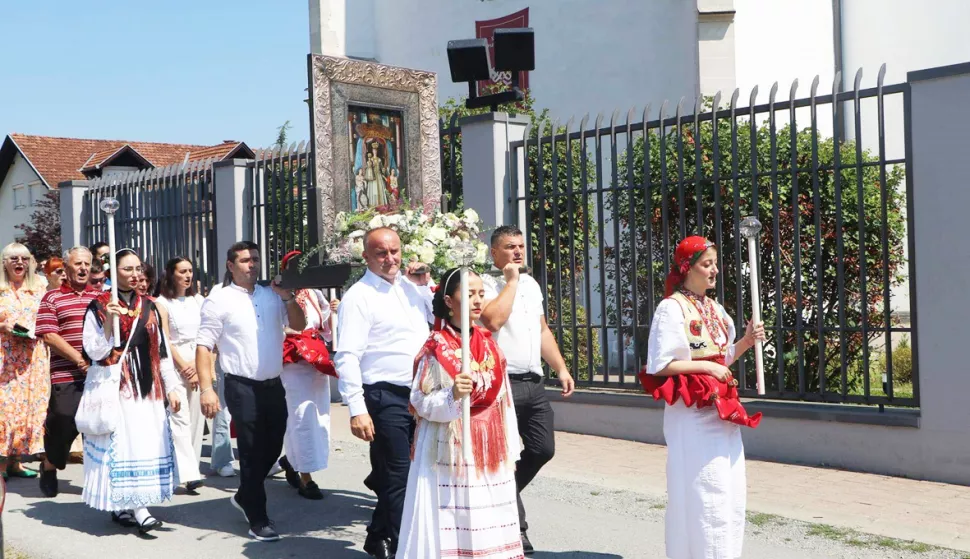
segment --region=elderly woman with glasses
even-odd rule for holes
[[[4,477],[34,478],[38,473],[23,468],[19,461],[21,457],[29,457],[43,451],[44,422],[46,417],[50,395],[49,364],[49,353],[44,343],[36,339],[33,333],[38,310],[44,290],[36,273],[36,262],[26,247],[18,243],[11,243],[2,249],[0,272],[0,474]]]

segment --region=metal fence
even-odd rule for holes
[[[116,243],[119,248],[132,248],[148,263],[153,265],[160,276],[167,261],[177,255],[193,261],[197,277],[206,291],[216,281],[220,267],[215,248],[216,211],[214,202],[212,166],[214,159],[200,161],[103,177],[91,181],[84,195],[83,211],[86,216],[82,239],[89,246],[100,241],[107,241],[107,216],[98,207],[103,197],[113,197],[119,201],[120,207],[115,215]]]
[[[461,166],[461,150],[460,129],[457,125],[458,113],[454,112],[447,123],[444,119],[439,119],[440,149],[440,158],[442,166],[442,191],[441,212],[448,212],[460,206],[462,197]]]
[[[696,103],[692,114],[683,114],[683,99],[672,112],[667,101],[658,110],[629,111],[624,121],[616,111],[605,127],[602,113],[588,129],[588,114],[575,129],[572,118],[565,126],[547,122],[527,132],[525,141],[512,144],[515,168],[524,167],[524,182],[514,177],[509,200],[522,215],[534,274],[546,292],[547,318],[581,387],[635,388],[637,371],[644,365],[652,313],[663,297],[663,284],[674,245],[687,234],[701,234],[717,242],[719,277],[715,296],[736,320],[740,336],[749,313],[747,253],[738,229],[742,217],[755,214],[763,224],[759,254],[763,316],[768,336],[765,351],[766,398],[905,406],[919,405],[915,309],[907,313],[916,288],[912,262],[906,255],[912,250],[911,174],[909,170],[909,84],[883,85],[884,67],[874,88],[862,89],[858,73],[852,91],[839,92],[837,76],[830,95],[819,95],[817,77],[808,97],[798,98],[796,81],[787,100],[777,100],[777,84],[770,91],[768,104],[757,104],[757,87],[747,107],[739,108],[737,90],[725,107],[720,96]],[[753,358],[750,351],[738,366],[741,395],[755,398]],[[903,114],[905,124],[887,131],[887,105]],[[887,154],[887,137],[891,146],[904,146],[900,154]]]
[[[311,145],[305,141],[285,147],[257,150],[255,158],[250,164],[252,176],[252,188],[245,199],[252,226],[251,239],[259,245],[261,253],[261,280],[268,280],[278,275],[281,258],[291,250],[309,251],[312,236],[310,228],[315,226],[308,222],[309,195],[314,179]]]

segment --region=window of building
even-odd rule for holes
[[[29,198],[25,185],[21,184],[13,186],[14,205],[14,209],[18,209],[25,208],[29,202],[28,198]]]
[[[39,205],[44,196],[46,195],[47,191],[42,182],[38,181],[28,184],[30,203],[33,207]]]

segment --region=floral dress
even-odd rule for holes
[[[48,347],[41,341],[0,332],[0,456],[8,457],[29,456],[43,452],[44,425],[50,396],[49,357]],[[9,288],[0,291],[0,319],[10,319],[33,332],[39,306],[44,291],[34,291],[23,288],[16,291]]]

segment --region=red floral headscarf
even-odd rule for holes
[[[682,240],[677,246],[675,250],[673,264],[667,277],[665,283],[665,296],[668,297],[684,282],[690,268],[699,258],[702,253],[707,249],[715,246],[715,244],[700,236],[691,236]]]

